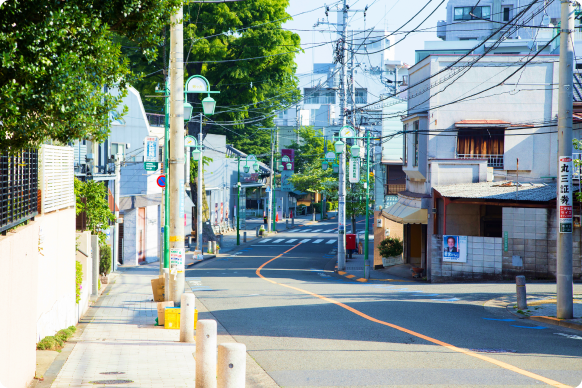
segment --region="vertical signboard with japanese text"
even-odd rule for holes
[[[144,141],[145,142],[144,153],[144,162],[158,162],[158,152],[159,148],[158,139],[157,137],[153,137],[147,136]]]
[[[170,273],[174,274],[179,273],[184,271],[185,265],[185,248],[170,248]]]
[[[349,182],[352,183],[358,183],[360,180],[360,159],[358,158],[351,158],[349,162]]]
[[[573,214],[572,191],[572,158],[567,156],[560,156],[558,169],[559,175],[558,194],[557,199],[559,211],[559,233],[572,233],[573,227],[573,222],[572,218]]]
[[[239,217],[240,215],[239,225],[240,229],[245,230],[246,230],[246,188],[242,187],[240,193],[240,204]]]

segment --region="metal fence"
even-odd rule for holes
[[[488,159],[488,167],[492,167],[495,169],[503,169],[504,155],[502,154],[457,154],[457,158],[462,159]]]
[[[0,232],[5,235],[7,230],[21,223],[34,217],[38,214],[38,152],[35,150],[22,151],[15,155],[9,155],[5,153],[0,153]]]

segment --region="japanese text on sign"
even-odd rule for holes
[[[558,169],[559,171],[558,194],[557,199],[559,211],[559,233],[572,233],[573,226],[572,213],[573,206],[572,201],[572,170],[573,166],[571,157],[564,156],[560,156]]]
[[[185,267],[185,252],[184,248],[170,248],[170,272],[172,273],[183,272]]]

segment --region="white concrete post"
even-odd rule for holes
[[[218,345],[218,367],[217,372],[218,388],[245,388],[246,363],[246,345],[239,343],[227,343]]]
[[[217,324],[215,320],[210,320],[206,319],[197,321],[196,340],[196,350],[195,354],[196,368],[195,376],[196,376],[195,388],[217,388],[217,382],[216,376],[217,370]]]
[[[245,231],[243,235],[244,236],[243,241],[245,244],[247,241],[247,232]]]
[[[195,308],[195,298],[194,294],[190,293],[183,293],[181,297],[180,316],[180,342],[186,342],[190,343],[194,342],[194,330]]]

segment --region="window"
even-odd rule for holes
[[[366,104],[367,102],[367,89],[356,89],[355,94],[355,103],[358,104]]]
[[[504,129],[478,128],[473,129],[460,129],[458,133],[457,144],[457,156],[464,159],[483,158],[488,159],[488,167],[503,169],[504,139]]]
[[[454,7],[454,20],[467,20],[484,19],[489,20],[491,15],[489,6],[477,6],[473,7]]]
[[[414,143],[414,160],[413,167],[418,167],[419,157],[419,122],[418,120],[414,122],[414,127],[413,125],[414,131],[413,135]]]
[[[477,38],[475,37],[462,37],[458,39],[461,41],[468,41],[477,40]]]
[[[408,165],[407,158],[408,154],[407,145],[407,138],[408,134],[407,131],[408,125],[406,124],[404,124],[403,131],[404,132],[403,137],[403,160],[404,166],[407,166]]]
[[[511,17],[511,7],[503,7],[503,21],[510,21]]]
[[[305,103],[310,104],[336,104],[335,91],[333,90],[319,90],[315,91],[315,89],[307,88],[303,90],[306,97]]]

